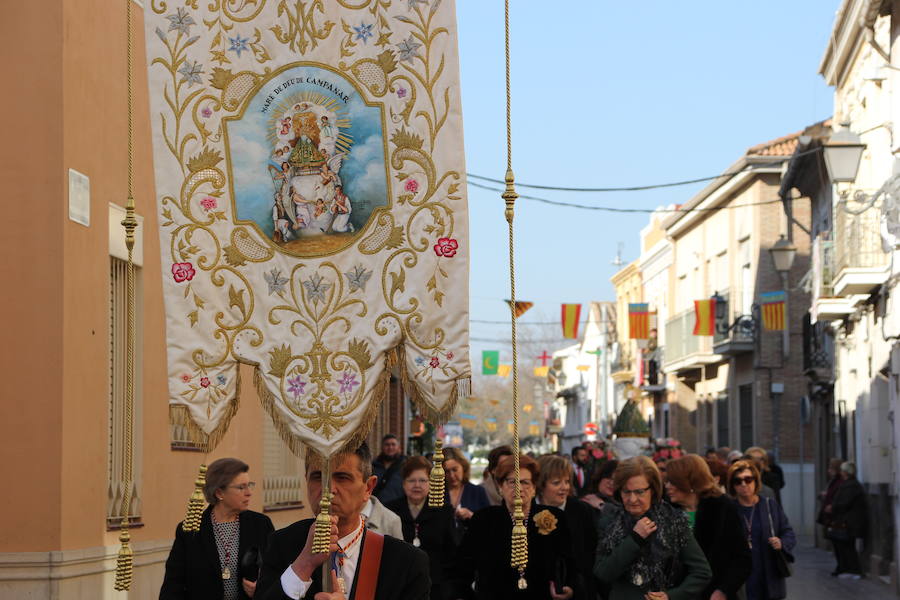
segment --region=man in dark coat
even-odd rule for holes
[[[382,438],[382,452],[372,463],[374,474],[378,479],[373,493],[383,505],[403,496],[401,471],[407,458],[402,452],[399,440],[396,435],[389,433]]]
[[[596,491],[590,489],[592,471],[589,464],[590,458],[588,450],[580,445],[572,449],[573,475],[573,491],[575,496],[579,498],[587,494]]]
[[[843,577],[858,579],[863,575],[856,547],[856,538],[866,537],[868,520],[865,492],[861,484],[856,478],[856,466],[850,462],[843,462],[840,468],[843,483],[838,487],[831,504],[831,523],[828,531],[832,532],[829,537],[834,545],[837,562],[836,575]]]
[[[740,515],[732,502],[726,496],[709,496],[700,499],[697,509],[694,535],[705,555],[712,571],[713,576],[702,597],[705,600],[711,598],[718,589],[729,600],[739,598],[739,592],[752,571],[752,558],[745,531]]]
[[[269,544],[263,555],[263,563],[255,597],[259,600],[336,600],[355,599],[361,562],[365,561],[367,544],[375,534],[366,529],[360,514],[375,487],[376,479],[371,472],[371,454],[365,444],[352,453],[340,454],[333,458],[331,483],[332,549],[341,549],[342,553],[312,554],[314,519],[303,520],[272,534]],[[427,554],[400,540],[385,535],[374,595],[378,600],[427,600],[431,588]],[[321,466],[307,462],[307,481],[309,500],[313,507],[318,508],[322,492]],[[345,582],[346,592],[322,593],[322,565],[329,557],[340,572],[331,571],[333,578],[339,577]]]

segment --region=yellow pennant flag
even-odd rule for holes
[[[509,376],[511,372],[511,365],[506,365],[502,364],[498,366],[498,372],[497,370],[498,375],[505,378]]]

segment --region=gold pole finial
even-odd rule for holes
[[[205,504],[205,499],[203,491],[206,481],[205,475],[208,467],[204,464],[200,464],[198,475],[195,481],[195,487],[189,500],[186,516],[182,524],[182,530],[186,532],[198,532],[200,528],[202,515]]]
[[[433,456],[433,466],[430,473],[429,494],[428,503],[429,507],[435,507],[439,508],[444,506],[445,480],[445,472],[443,468],[443,462],[442,441],[438,436],[435,441],[435,448]]]

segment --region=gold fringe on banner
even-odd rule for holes
[[[133,566],[134,554],[130,544],[130,535],[127,526],[127,516],[123,524],[123,528],[120,533],[119,540],[121,545],[118,553],[115,574],[115,580],[114,589],[117,591],[128,591],[133,581]]]
[[[201,464],[197,478],[195,481],[195,488],[189,500],[186,516],[182,524],[182,530],[186,532],[198,532],[201,524],[201,519],[205,504],[205,498],[203,494],[203,488],[206,482],[205,475],[207,468],[206,464]]]
[[[439,508],[444,506],[445,474],[443,466],[442,440],[438,437],[435,441],[435,448],[433,456],[433,465],[430,476],[429,489],[428,506],[431,507]]]
[[[197,443],[199,449],[205,453],[213,451],[226,433],[232,419],[237,413],[240,406],[240,397],[241,381],[240,368],[236,368],[236,391],[233,399],[229,401],[216,429],[208,434],[199,427],[190,416],[190,411],[187,406],[178,404],[169,404],[169,424],[185,427],[193,442]]]

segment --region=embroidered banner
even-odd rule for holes
[[[763,325],[766,330],[777,330],[782,331],[786,328],[785,311],[785,292],[781,291],[760,293],[762,319]]]
[[[208,2],[147,0],[145,14],[151,119],[167,320],[170,415],[205,436],[208,448],[216,445],[238,407],[238,362],[255,365],[257,389],[284,439],[299,453],[303,441],[325,455],[362,438],[388,388],[390,371],[395,366],[407,391],[432,420],[444,420],[469,389],[468,320],[468,234],[454,2],[435,0],[390,3],[379,0]]]

